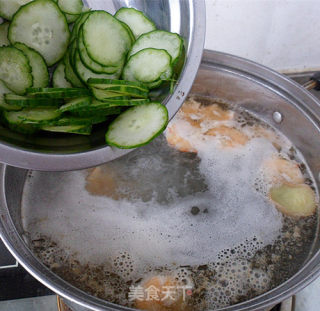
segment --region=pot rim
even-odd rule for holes
[[[18,233],[9,214],[6,204],[5,189],[5,181],[7,165],[0,165],[0,236],[9,250],[21,265],[33,276],[49,288],[61,296],[84,307],[94,310],[137,310],[131,308],[120,306],[89,295],[66,282],[52,272],[46,267],[34,256]],[[267,88],[273,86],[273,91],[277,91],[302,102],[310,120],[317,127],[319,131],[320,105],[317,99],[310,93],[298,84],[281,74],[254,62],[235,56],[219,52],[211,51],[205,51],[202,62],[201,68],[206,68],[206,66],[210,66],[218,70],[222,70],[242,76],[246,78],[262,84],[264,80],[270,84]],[[261,295],[247,301],[228,307],[215,310],[234,311],[249,311],[258,310],[272,306],[286,299],[306,286],[319,276],[320,272],[320,250],[318,250],[299,271],[290,278],[275,288]]]

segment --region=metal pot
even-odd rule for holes
[[[303,154],[316,180],[316,187],[319,187],[319,179],[320,163],[319,158],[320,146],[320,105],[316,98],[299,85],[282,75],[260,65],[244,59],[222,53],[210,51],[205,51],[201,66],[191,92],[216,98],[239,105],[256,115],[284,133]],[[92,296],[72,286],[57,276],[39,261],[30,250],[24,240],[21,222],[20,207],[23,188],[28,170],[2,165],[0,173],[0,218],[1,216],[0,227],[1,236],[6,245],[19,262],[36,278],[64,298],[84,307],[94,310],[130,310],[121,306],[109,303]],[[264,294],[239,304],[222,309],[225,310],[261,310],[284,300],[307,285],[319,275],[320,267],[320,240],[316,238],[307,260],[300,266],[295,268],[297,272],[291,278],[275,288]]]

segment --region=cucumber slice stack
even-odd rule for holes
[[[66,80],[65,73],[65,66],[63,62],[60,62],[53,73],[52,82],[54,88],[71,88],[72,86],[72,84],[68,81]]]
[[[45,99],[49,98],[54,99],[75,98],[80,96],[89,95],[90,93],[88,89],[82,88],[28,88],[27,91],[28,95],[29,95],[36,98],[45,98]]]
[[[45,106],[54,107],[58,107],[62,103],[61,99],[55,98],[32,98],[8,93],[10,94],[4,94],[4,99],[7,105],[11,105],[19,107],[47,107]]]
[[[9,104],[5,102],[5,98],[4,97],[6,94],[11,92],[4,83],[0,79],[0,112],[1,110],[10,111],[18,111],[22,109],[20,106],[13,104]]]
[[[182,38],[177,34],[159,30],[155,30],[150,32],[142,34],[133,45],[128,55],[128,61],[124,69],[123,74],[124,79],[143,82],[151,89],[159,87],[163,82],[172,80],[175,69],[179,63],[183,56],[184,46]],[[146,67],[151,70],[146,71]]]
[[[156,30],[149,33],[143,35],[136,41],[131,50],[128,56],[130,57],[135,54],[144,49],[149,48],[162,49],[166,50],[172,59],[172,63],[174,64],[178,61],[181,56],[183,49],[183,41],[181,37],[177,34],[161,30]]]
[[[129,34],[123,25],[115,18],[107,12],[99,11],[91,13],[83,26],[83,41],[89,56],[96,62],[101,65],[115,67],[119,66],[125,58],[131,47],[131,39]]]
[[[128,25],[129,29],[132,29],[132,32],[135,38],[136,39],[143,34],[146,33],[156,30],[156,26],[153,21],[152,21],[145,16],[142,12],[137,10],[133,8],[121,8],[116,12],[115,17],[119,20]]]
[[[0,24],[0,47],[2,46],[6,46],[10,45],[10,43],[8,39],[8,33],[9,23],[7,22]]]
[[[61,59],[65,53],[69,42],[70,34],[67,22],[65,16],[54,1],[48,0],[37,0],[31,2],[26,5],[21,7],[13,17],[11,24],[10,22],[8,37],[10,42],[13,44],[18,42],[23,43],[37,51],[43,56],[48,66],[53,65]]]
[[[9,89],[17,94],[24,94],[27,88],[32,86],[33,82],[32,69],[29,63],[29,60],[25,54],[21,51],[13,47],[0,47],[0,78],[6,85]]]
[[[31,48],[22,43],[17,43],[13,46],[15,47],[23,52],[28,59],[30,65],[32,69],[33,83],[32,87],[44,87],[48,86],[49,82],[49,75],[47,67],[45,62],[42,56],[37,52]]]
[[[158,87],[167,81],[173,81],[178,75],[176,64],[184,62],[184,53],[183,40],[179,35],[157,29],[156,24],[141,12],[133,8],[120,8],[114,16],[104,11],[96,11],[85,8],[82,0],[0,0],[0,14],[5,20],[0,26],[0,110],[3,124],[14,131],[24,134],[36,134],[42,131],[83,135],[90,135],[96,124],[106,122],[106,142],[119,148],[134,148],[147,143],[162,132],[168,121],[168,114],[165,106],[150,101],[149,96],[150,90]]]
[[[147,144],[161,133],[166,128],[168,121],[168,113],[164,106],[159,103],[150,103],[131,108],[129,109],[114,120],[111,124],[106,136],[106,140],[109,145],[124,149],[129,149],[139,147]],[[148,131],[144,130],[148,127]]]
[[[83,4],[82,0],[58,0],[57,2],[61,10],[62,11],[67,14],[72,15],[78,15],[82,13],[83,9]]]
[[[8,20],[11,20],[14,15],[22,5],[24,5],[32,1],[33,0],[0,0],[0,16]]]
[[[173,69],[171,63],[171,57],[166,50],[160,49],[147,48],[138,52],[131,57],[129,59],[124,69],[123,74],[124,79],[131,81],[143,82],[150,88],[160,85],[156,82],[162,83],[160,82],[167,80],[171,78],[173,73]]]

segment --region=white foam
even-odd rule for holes
[[[266,272],[256,268],[252,268],[249,262],[245,260],[234,260],[223,264],[215,268],[217,272],[217,278],[219,281],[208,287],[205,302],[208,308],[213,309],[226,307],[234,303],[238,297],[247,295],[250,289],[255,291],[257,295],[269,290],[270,275]]]
[[[22,211],[24,228],[34,237],[40,232],[58,242],[59,247],[71,250],[83,262],[101,263],[106,262],[114,262],[121,253],[129,254],[130,275],[125,271],[126,278],[141,274],[146,268],[175,265],[201,265],[218,260],[219,253],[255,237],[259,240],[259,248],[272,243],[278,236],[282,225],[281,221],[282,217],[264,196],[255,190],[254,183],[256,174],[263,160],[276,150],[266,139],[256,138],[243,147],[230,150],[217,149],[216,145],[207,141],[196,141],[201,161],[198,169],[207,186],[207,191],[192,193],[192,189],[184,192],[172,187],[168,189],[169,182],[178,178],[176,174],[183,171],[183,175],[180,180],[185,180],[186,186],[191,188],[194,168],[185,167],[185,162],[180,162],[179,156],[171,158],[171,163],[159,152],[157,143],[147,148],[148,152],[139,151],[133,163],[127,162],[125,168],[115,162],[107,165],[114,168],[122,167],[121,178],[128,178],[127,183],[136,186],[136,196],[133,200],[123,199],[118,201],[105,197],[92,196],[85,189],[86,172],[53,173],[33,172],[32,177],[26,184]],[[194,217],[190,212],[192,206],[198,206],[201,212]],[[165,200],[161,200],[159,192],[165,195],[170,194]],[[151,197],[145,196],[147,188]],[[149,175],[150,170],[156,173]],[[113,267],[118,271],[118,266]]]

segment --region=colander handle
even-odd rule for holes
[[[320,72],[316,72],[310,79],[308,82],[302,86],[308,90],[312,90],[313,89],[319,91],[320,89]]]

